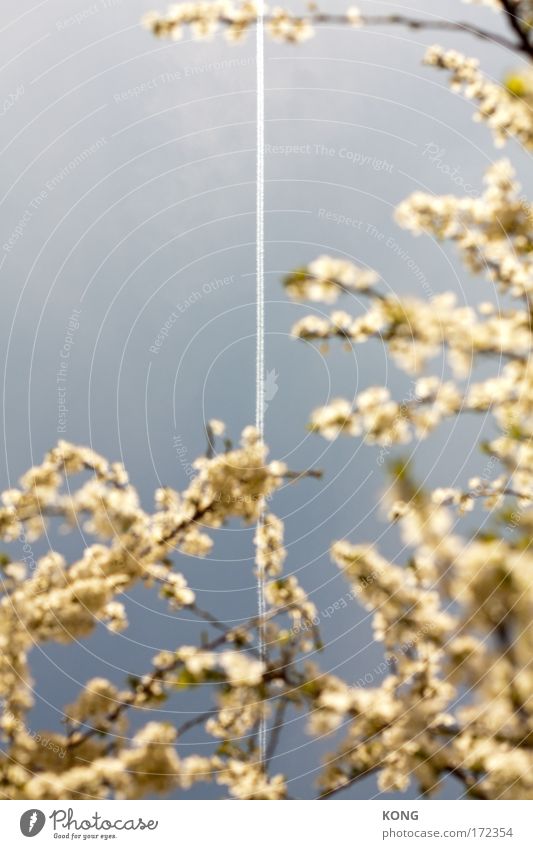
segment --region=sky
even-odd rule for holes
[[[138,25],[151,6],[148,0],[3,0],[0,24],[0,256],[4,450],[0,467],[2,489],[10,486],[59,439],[89,445],[107,457],[123,461],[148,510],[158,485],[186,488],[190,464],[205,448],[204,425],[210,417],[224,420],[233,439],[255,416],[255,39],[234,47],[219,37],[210,42],[159,42]],[[288,301],[281,282],[285,273],[327,252],[378,270],[384,290],[424,298],[452,289],[465,305],[498,297],[487,283],[466,274],[451,247],[401,231],[393,220],[394,207],[413,191],[462,194],[481,191],[483,171],[495,160],[511,153],[528,194],[528,163],[523,152],[495,150],[487,128],[472,121],[472,105],[447,87],[445,75],[420,63],[426,46],[438,41],[479,57],[487,75],[498,80],[518,63],[504,48],[477,41],[467,34],[413,32],[396,27],[363,30],[322,28],[313,40],[297,46],[266,44],[266,437],[272,455],[295,469],[321,468],[325,477],[285,487],[271,506],[286,522],[287,570],[298,577],[318,609],[326,647],[319,663],[352,682],[380,679],[381,648],[373,642],[369,615],[347,598],[349,588],[329,559],[329,545],[337,538],[376,542],[386,555],[401,562],[404,553],[379,501],[386,484],[377,449],[346,438],[329,443],[305,430],[311,410],[338,396],[352,398],[367,385],[386,385],[397,400],[407,397],[412,385],[389,361],[379,341],[348,352],[335,346],[327,353],[290,337],[291,325],[311,308]],[[34,727],[60,727],[61,709],[90,677],[100,673],[119,681],[148,667],[155,652],[188,641],[197,633],[186,615],[172,614],[152,593],[137,589],[129,594],[130,628],[120,636],[99,632],[81,645],[36,647]],[[179,556],[176,562],[203,603],[226,622],[240,622],[255,614],[252,530],[232,525],[217,533],[214,554],[204,561]],[[484,463],[474,443],[490,429],[481,416],[442,426],[435,437],[409,448],[418,476],[431,485],[463,485]],[[291,718],[272,767],[291,774],[290,795],[312,799],[318,759],[335,740],[310,740],[301,721]],[[399,12],[475,21],[499,33],[503,23],[489,10],[445,0],[412,3],[360,3],[363,13]],[[52,533],[34,548],[37,556],[52,544],[74,559],[84,541]],[[195,693],[190,699],[172,700],[161,713],[178,723],[206,697]],[[377,794],[374,778],[352,791],[361,798]],[[217,798],[219,787],[195,788],[196,798]],[[202,751],[205,739],[191,736],[191,750]],[[453,797],[458,790],[450,781],[441,793]],[[356,299],[339,306],[361,311]]]

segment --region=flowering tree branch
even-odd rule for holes
[[[367,15],[360,13],[357,8],[352,7],[345,13],[331,13],[314,10],[305,15],[296,15],[288,11],[278,9],[265,15],[265,24],[272,37],[278,41],[297,42],[302,41],[312,36],[315,28],[322,26],[382,27],[399,26],[414,31],[445,31],[468,34],[475,37],[501,46],[511,51],[532,56],[532,49],[514,15],[509,16],[518,39],[511,39],[499,33],[485,29],[469,22],[442,20],[436,17],[426,19],[403,14]],[[222,26],[231,40],[240,40],[249,28],[255,24],[256,14],[255,4],[246,2],[236,5],[216,1],[209,4],[187,4],[171,6],[167,14],[151,12],[144,17],[144,24],[158,37],[180,38],[183,26],[191,26],[194,35],[199,38],[212,36],[218,26]]]
[[[331,558],[350,586],[350,600],[371,612],[375,639],[383,646],[383,663],[356,686],[322,670],[308,656],[320,649],[319,613],[293,574],[285,572],[284,524],[271,512],[256,532],[257,570],[266,578],[265,659],[257,657],[257,616],[231,628],[203,607],[170,558],[182,552],[200,557],[212,550],[211,532],[229,520],[255,523],[266,502],[284,483],[320,473],[290,471],[284,463],[270,460],[255,428],[246,428],[238,445],[216,449],[225,427],[215,420],[207,428],[208,450],[194,465],[195,475],[182,493],[168,487],[157,490],[154,512],[145,512],[124,468],[89,450],[62,442],[1,497],[0,536],[6,543],[43,538],[48,523],[61,521],[66,530],[80,528],[91,540],[74,563],[52,550],[30,566],[2,558],[3,593],[0,597],[0,788],[11,799],[133,798],[190,789],[195,782],[214,781],[236,799],[288,799],[288,778],[269,772],[288,714],[304,714],[310,736],[338,735],[319,779],[319,798],[330,799],[374,773],[382,790],[402,793],[412,782],[423,796],[433,793],[449,774],[460,780],[465,793],[478,799],[533,798],[533,450],[533,392],[531,300],[533,293],[532,213],[509,162],[502,160],[487,170],[484,190],[474,197],[435,196],[417,192],[397,207],[397,222],[408,231],[452,242],[469,272],[484,277],[487,293],[477,309],[458,305],[451,294],[425,299],[394,297],[374,289],[380,275],[339,258],[322,256],[296,269],[286,280],[287,295],[303,301],[370,303],[363,316],[336,309],[327,320],[312,314],[293,328],[296,338],[383,344],[398,366],[415,379],[414,392],[397,403],[385,387],[366,387],[353,402],[343,399],[311,413],[311,429],[329,439],[349,435],[379,446],[381,459],[415,438],[429,437],[440,421],[468,412],[483,413],[493,429],[479,445],[485,457],[479,476],[463,487],[444,486],[427,491],[416,483],[404,461],[393,462],[387,503],[408,560],[403,564],[385,559],[371,542],[340,540],[331,546]],[[156,587],[173,610],[185,610],[209,627],[209,637],[157,654],[149,671],[123,689],[105,678],[89,680],[65,713],[66,732],[32,733],[27,719],[32,705],[31,649],[35,645],[84,639],[103,626],[112,633],[128,626],[123,592],[139,583]],[[425,62],[450,73],[452,86],[465,91],[501,146],[511,137],[527,149],[533,149],[533,114],[527,86],[517,92],[486,79],[473,59],[433,46]],[[361,16],[354,8],[343,17],[314,12],[303,18],[277,9],[267,19],[272,37],[288,42],[305,40],[321,23],[398,23],[415,29],[438,28],[469,32],[531,56],[524,4],[501,3],[518,42],[458,23]],[[221,23],[231,39],[241,38],[256,19],[255,5],[218,3],[178,5],[168,16],[151,15],[145,23],[158,35],[176,37],[186,25],[199,37],[209,37]],[[161,701],[205,684],[215,703],[177,726],[153,718],[128,738],[131,710],[156,713]],[[180,737],[200,725],[211,745],[200,755],[180,756]],[[265,711],[271,724],[266,764],[257,757],[257,727]],[[453,377],[445,380],[424,373],[429,362],[444,351]],[[476,381],[469,379],[479,358],[488,355],[492,372]],[[490,299],[496,288],[510,305],[500,310]],[[469,511],[475,528],[461,531],[460,517]],[[81,472],[85,478],[77,490],[70,479]],[[477,523],[476,506],[486,514]]]

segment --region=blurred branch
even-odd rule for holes
[[[464,21],[450,21],[413,18],[407,15],[392,14],[390,15],[361,15],[361,22],[362,26],[401,26],[411,30],[427,30],[461,32],[471,35],[477,38],[497,44],[513,51],[525,52],[532,57],[532,52],[529,43],[524,41],[521,33],[517,42],[493,31],[485,29]],[[330,15],[326,13],[318,13],[310,17],[312,22],[318,24],[345,24],[349,21],[345,15]],[[518,35],[517,28],[513,28]],[[506,5],[502,0],[502,5]]]
[[[529,58],[533,57],[533,49],[529,42],[526,31],[512,11],[512,3],[502,1],[502,6],[517,40],[465,21],[444,20],[437,18],[419,18],[404,14],[366,15],[362,14],[354,17],[352,13],[327,13],[316,9],[302,16],[281,10],[266,14],[264,18],[266,24],[276,30],[280,22],[293,25],[367,27],[400,26],[413,31],[446,31],[466,34],[497,45],[516,53],[525,53]],[[158,37],[170,37],[175,29],[180,30],[183,25],[203,25],[211,23],[213,19],[205,16],[210,9],[210,4],[206,3],[204,9],[200,8],[184,16],[179,14],[180,6],[170,7],[168,14],[150,13],[147,25]],[[242,20],[237,16],[222,13],[215,21],[231,29],[237,28],[237,37],[241,36],[244,31],[256,22],[252,11]],[[300,41],[299,36],[290,31],[281,35],[280,40],[289,42]],[[200,38],[208,36],[200,28]],[[177,10],[174,18],[173,9]]]
[[[436,19],[421,19],[402,14],[378,15],[360,15],[360,26],[365,27],[400,26],[415,31],[440,31],[461,32],[501,46],[514,52],[526,53],[529,57],[533,57],[533,51],[518,22],[516,16],[509,13],[511,18],[510,22],[514,31],[518,37],[518,41],[514,40],[494,31],[485,29],[465,21],[452,21]],[[295,19],[307,20],[311,25],[342,26],[354,26],[347,14],[336,14],[316,12],[301,18],[295,15]],[[272,16],[268,15],[264,18],[266,23],[273,22]],[[234,22],[229,19],[222,19],[222,23],[230,24]],[[502,5],[506,7],[512,5],[502,1]]]
[[[522,19],[519,15],[515,14],[515,10],[519,12],[520,5],[507,0],[500,0],[509,25],[518,37],[520,47],[519,49],[531,58],[533,58],[533,44],[530,42],[529,35],[530,28],[526,21]]]

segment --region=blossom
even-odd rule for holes
[[[425,63],[451,72],[451,86],[454,91],[463,91],[466,97],[477,102],[478,106],[476,118],[487,123],[494,135],[497,146],[503,146],[510,136],[515,137],[525,148],[530,149],[533,145],[533,127],[530,108],[528,104],[517,98],[504,87],[485,78],[479,69],[477,60],[467,57],[455,50],[446,50],[435,44],[426,52]]]
[[[376,273],[371,270],[361,268],[349,261],[322,255],[312,262],[306,268],[298,269],[285,279],[285,286],[289,295],[296,299],[307,299],[313,301],[323,301],[330,303],[335,302],[342,292],[357,291],[365,291],[371,288],[378,280]]]
[[[479,445],[487,455],[465,486],[446,478],[425,490],[404,461],[395,463],[385,502],[400,539],[396,558],[385,557],[372,541],[341,539],[331,545],[331,557],[350,587],[350,598],[368,611],[384,659],[355,686],[321,669],[313,656],[320,648],[317,610],[294,572],[287,574],[283,521],[264,506],[290,474],[284,462],[272,460],[257,428],[246,427],[238,445],[217,453],[215,444],[193,464],[193,475],[183,493],[164,486],[156,491],[154,511],[146,511],[122,464],[108,462],[91,449],[61,442],[1,497],[0,534],[4,541],[45,539],[49,521],[59,519],[66,531],[81,527],[89,539],[76,558],[49,549],[30,565],[1,558],[3,594],[0,598],[0,774],[4,796],[14,799],[131,799],[189,789],[197,782],[213,781],[237,800],[286,800],[288,779],[262,763],[255,741],[259,722],[289,712],[306,716],[309,735],[336,734],[319,779],[319,794],[326,799],[375,771],[381,791],[403,792],[414,782],[419,793],[430,794],[452,773],[473,798],[533,799],[533,688],[531,611],[533,604],[533,371],[531,366],[532,214],[509,163],[502,159],[486,171],[484,191],[465,198],[416,192],[398,206],[396,221],[409,231],[453,242],[468,270],[489,279],[477,308],[447,292],[425,299],[381,292],[378,274],[343,258],[322,255],[290,274],[284,283],[291,298],[330,303],[349,299],[352,308],[306,316],[293,327],[294,337],[354,345],[377,339],[410,379],[410,392],[396,401],[387,386],[366,386],[353,399],[337,398],[311,413],[310,430],[332,440],[341,434],[381,446],[379,457],[414,438],[426,437],[442,422],[467,412],[491,423],[490,436]],[[66,710],[62,731],[33,732],[28,724],[33,701],[31,647],[82,640],[102,624],[111,632],[127,628],[126,592],[140,583],[157,588],[171,607],[203,622],[198,641],[158,650],[150,668],[120,684],[98,675],[87,682]],[[248,620],[229,625],[197,604],[196,593],[171,560],[183,554],[204,557],[214,544],[212,530],[236,520],[255,527],[256,573],[265,580],[265,609]],[[450,71],[452,86],[472,100],[500,144],[511,134],[528,149],[533,137],[528,72],[501,87],[483,77],[476,60],[436,46],[427,53],[426,63]],[[159,37],[179,38],[185,30],[204,40],[222,29],[229,40],[241,40],[258,19],[255,3],[217,1],[177,3],[165,14],[149,13],[144,24]],[[278,7],[267,11],[267,32],[285,44],[309,39],[322,15],[315,7],[302,17]],[[203,687],[211,709],[180,723],[145,717],[173,693],[180,698]],[[182,755],[183,739],[189,729],[201,725],[215,753]],[[427,364],[444,353],[451,374],[430,374]],[[224,424],[215,418],[207,424],[210,444],[225,433]],[[357,27],[366,19],[353,7],[341,19]],[[501,308],[493,302],[494,286],[508,297]],[[130,724],[133,711],[146,718],[140,726]],[[466,511],[473,530],[456,523]],[[482,362],[485,370],[473,376],[472,367]],[[479,1],[501,9],[496,0]]]
[[[231,795],[240,800],[280,800],[286,798],[286,786],[283,777],[279,774],[269,778],[265,776],[259,765],[247,763],[233,759],[228,762],[226,769],[217,776],[217,783],[229,785]]]

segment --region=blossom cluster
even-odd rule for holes
[[[368,686],[353,686],[309,659],[321,646],[315,605],[286,564],[283,523],[265,504],[292,474],[283,463],[271,460],[257,430],[247,427],[238,446],[216,452],[214,443],[225,427],[219,420],[209,423],[209,453],[195,462],[193,478],[183,493],[168,487],[156,491],[154,512],[146,512],[122,465],[110,463],[90,449],[62,442],[1,496],[0,536],[6,545],[20,538],[45,541],[50,523],[92,538],[75,562],[49,550],[30,571],[25,563],[1,558],[0,635],[0,774],[3,796],[13,799],[139,798],[210,781],[238,800],[276,800],[289,798],[289,777],[270,771],[259,753],[257,730],[263,719],[270,721],[269,755],[275,750],[285,713],[305,715],[310,736],[335,735],[319,779],[319,797],[328,799],[376,772],[381,791],[404,792],[413,782],[420,793],[431,794],[452,774],[471,798],[533,799],[533,500],[532,241],[533,216],[507,161],[488,169],[484,191],[476,197],[435,196],[418,192],[398,206],[397,220],[406,230],[454,242],[468,271],[485,276],[488,293],[475,308],[446,293],[426,300],[381,292],[379,274],[344,259],[322,255],[289,275],[284,283],[290,298],[332,304],[343,298],[363,314],[334,310],[329,317],[312,313],[293,327],[295,338],[352,345],[380,340],[400,368],[415,379],[408,397],[396,402],[385,386],[367,386],[353,399],[338,399],[311,414],[311,429],[330,440],[344,434],[389,448],[429,434],[444,418],[482,413],[491,426],[478,473],[464,488],[446,482],[431,491],[419,485],[401,458],[394,463],[387,497],[389,521],[397,526],[403,557],[385,558],[372,541],[335,541],[330,558],[351,586],[352,596],[371,614],[375,639],[382,647],[387,675]],[[129,627],[124,592],[140,583],[158,587],[172,608],[200,621],[203,631],[196,642],[157,652],[149,669],[121,685],[104,677],[91,678],[65,710],[62,730],[34,733],[27,720],[33,704],[32,648],[49,642],[72,643],[106,627],[112,633]],[[230,627],[202,607],[172,558],[182,553],[205,557],[214,543],[212,531],[229,521],[256,525],[256,571],[265,581],[266,613]],[[485,79],[475,61],[435,46],[425,60],[452,73],[452,84],[473,100],[500,143],[511,134],[528,149],[533,143],[533,119],[528,98]],[[257,20],[256,4],[221,2],[178,3],[166,15],[150,14],[144,23],[158,36],[177,38],[187,26],[197,38],[209,37],[222,25],[230,39],[239,40]],[[287,43],[310,37],[318,11],[299,17],[278,8],[266,11],[270,35]],[[211,708],[178,726],[158,719],[158,708],[171,695],[180,700],[204,686]],[[199,755],[181,747],[188,730],[201,726],[207,737]],[[428,364],[442,353],[449,362],[451,379],[427,374]],[[494,306],[494,290],[507,296],[504,309]],[[463,531],[457,519],[467,512],[472,525]],[[140,727],[129,723],[134,712],[145,717]],[[353,8],[345,21],[362,22]],[[485,5],[504,8],[497,0],[479,0]],[[259,634],[265,638],[265,652],[257,650]],[[482,380],[471,372],[482,361]]]
[[[496,145],[501,147],[512,137],[516,139],[528,150],[533,147],[533,128],[531,116],[531,106],[524,100],[516,96],[503,85],[487,79],[479,69],[478,59],[468,57],[456,50],[446,50],[436,45],[428,50],[425,59],[425,63],[451,72],[450,83],[453,91],[462,91],[467,98],[477,103],[476,120],[487,122],[494,135]]]
[[[436,197],[418,191],[397,207],[396,217],[399,224],[415,234],[428,233],[439,239],[449,239],[456,244],[467,267],[475,273],[484,273],[498,286],[499,290],[515,297],[528,297],[533,283],[533,267],[531,259],[531,230],[533,223],[533,212],[530,204],[521,192],[512,167],[508,160],[499,160],[487,170],[484,178],[486,189],[478,198],[456,197],[452,195]],[[515,338],[520,351],[526,343],[527,334],[523,335],[517,325]],[[521,320],[522,316],[510,313],[510,317],[515,323]],[[503,343],[511,328],[510,324],[507,333],[501,332]]]
[[[80,528],[95,540],[74,563],[53,551],[38,559],[34,570],[28,573],[23,563],[2,559],[3,582],[0,603],[0,731],[6,747],[0,754],[0,773],[5,796],[16,799],[136,798],[212,779],[239,799],[276,799],[285,797],[286,789],[282,776],[267,777],[256,755],[235,745],[223,755],[179,757],[179,730],[166,722],[150,721],[128,738],[128,710],[155,709],[171,690],[181,691],[204,684],[217,687],[215,705],[204,725],[208,735],[226,744],[256,728],[271,686],[274,699],[284,698],[286,664],[303,641],[282,622],[308,621],[316,612],[294,576],[284,577],[283,523],[268,513],[258,527],[258,568],[267,576],[268,633],[273,649],[267,663],[257,658],[254,651],[256,620],[232,629],[196,607],[195,596],[182,573],[175,572],[169,557],[175,550],[205,556],[213,544],[207,532],[231,519],[257,524],[266,500],[282,484],[288,469],[282,462],[267,462],[267,450],[254,427],[244,430],[240,446],[199,458],[194,465],[195,475],[183,493],[167,488],[156,491],[156,512],[145,513],[122,465],[109,463],[92,450],[62,442],[21,478],[19,487],[3,492],[0,519],[1,536],[7,543],[22,535],[33,541],[46,534],[49,523],[62,522],[64,531]],[[90,679],[75,702],[65,708],[64,730],[46,734],[47,747],[39,745],[40,735],[29,730],[26,717],[33,704],[30,657],[33,646],[50,642],[68,643],[82,639],[103,625],[113,632],[128,627],[123,593],[139,581],[157,586],[173,608],[184,608],[213,625],[219,635],[203,647],[185,645],[157,654],[150,671],[123,688],[104,678]],[[276,661],[275,648],[282,639],[285,665]],[[210,428],[212,435],[224,432],[217,421]],[[73,482],[79,473],[86,473],[78,489]]]
[[[208,0],[208,2],[185,2],[171,5],[166,13],[150,12],[144,15],[143,24],[158,37],[175,39],[181,39],[185,27],[189,27],[193,37],[199,39],[211,38],[222,26],[227,39],[234,42],[242,40],[257,20],[258,12],[256,3],[249,0],[237,3],[226,0]],[[289,43],[299,43],[307,40],[314,35],[314,25],[322,20],[320,14],[297,15],[288,10],[277,6],[264,9],[266,30],[275,41]],[[352,26],[359,26],[362,20],[358,8],[352,5],[343,16],[345,22]]]
[[[410,553],[405,566],[385,559],[371,542],[334,542],[330,553],[364,607],[372,612],[375,640],[382,643],[388,673],[378,686],[353,687],[316,669],[310,733],[323,734],[343,729],[343,737],[331,754],[320,779],[322,798],[329,798],[376,771],[382,791],[403,792],[413,781],[419,793],[435,793],[445,776],[455,775],[471,798],[533,799],[531,730],[533,726],[533,633],[531,626],[533,591],[531,544],[533,529],[533,386],[530,363],[533,346],[532,313],[531,208],[507,159],[488,168],[483,192],[466,197],[416,192],[397,207],[396,220],[406,230],[454,243],[468,271],[486,278],[485,292],[476,306],[458,304],[457,297],[449,292],[428,298],[401,297],[384,291],[376,273],[366,285],[358,285],[360,269],[348,260],[322,256],[286,278],[286,290],[292,298],[330,304],[344,299],[353,309],[335,309],[329,316],[315,309],[293,326],[293,337],[323,344],[338,340],[344,347],[378,340],[407,375],[415,375],[408,396],[396,402],[386,386],[368,386],[351,399],[337,398],[311,414],[310,429],[333,441],[342,434],[390,448],[428,435],[444,418],[483,413],[486,425],[478,474],[463,488],[447,484],[425,492],[400,458],[392,465],[393,482],[388,491],[389,520],[398,526],[402,544]],[[527,148],[533,138],[533,114],[529,102],[482,78],[476,63],[453,51],[431,48],[426,61],[451,71],[454,86],[465,88],[500,141],[512,134]],[[446,356],[452,379],[426,373],[429,363]],[[467,512],[475,527],[459,533],[459,519]]]

